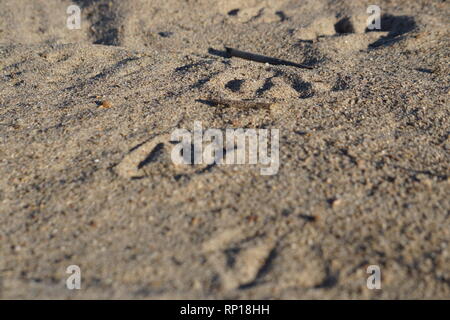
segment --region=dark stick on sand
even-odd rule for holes
[[[203,100],[215,105],[219,105],[244,109],[261,108],[268,108],[276,102],[259,101],[251,99],[233,100],[235,99],[227,99],[220,97],[214,97],[210,96],[207,100]]]
[[[266,63],[274,65],[279,65],[292,66],[300,68],[309,69],[313,69],[312,67],[304,65],[289,61],[283,60],[276,58],[251,53],[238,50],[233,48],[225,47],[227,54],[231,57],[237,57],[243,59],[262,63]]]

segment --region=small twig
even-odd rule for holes
[[[262,55],[241,51],[233,48],[225,47],[227,54],[231,57],[237,57],[243,59],[262,63],[266,63],[274,65],[279,65],[292,66],[300,68],[309,69],[313,69],[312,67],[285,60],[280,59]]]
[[[204,101],[215,105],[221,105],[229,107],[242,108],[240,109],[262,108],[270,108],[270,106],[275,103],[274,102],[256,101],[252,99],[243,99],[239,100],[229,99],[218,97],[208,97],[207,99],[202,101]]]

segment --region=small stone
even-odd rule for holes
[[[334,209],[341,205],[342,204],[342,200],[339,198],[332,198],[334,199],[330,199],[329,202],[332,208]]]
[[[100,108],[104,109],[108,109],[112,107],[112,103],[110,101],[106,100],[102,101],[99,107]]]

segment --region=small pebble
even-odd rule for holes
[[[108,109],[112,107],[112,103],[110,101],[106,100],[102,101],[99,107],[100,108],[104,109]]]

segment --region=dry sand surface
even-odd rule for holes
[[[174,298],[281,298],[286,299],[429,298],[448,299],[450,295],[450,186],[449,31],[450,3],[440,0],[379,0],[375,1],[313,0],[91,0],[0,0],[0,298],[126,298],[149,299]],[[203,128],[280,128],[280,167],[277,175],[262,176],[257,165],[175,166],[170,157],[170,135],[177,127],[192,130],[194,121],[201,121]],[[224,45],[312,66],[312,70],[231,58],[224,54]],[[268,108],[243,109],[208,103],[211,97],[275,102]],[[382,7],[382,31],[366,32],[367,8],[372,3]],[[77,264],[82,269],[82,290],[66,290],[66,267]],[[381,266],[382,290],[369,290],[366,286],[368,265]],[[81,7],[81,30],[68,30],[66,8],[73,3]]]

